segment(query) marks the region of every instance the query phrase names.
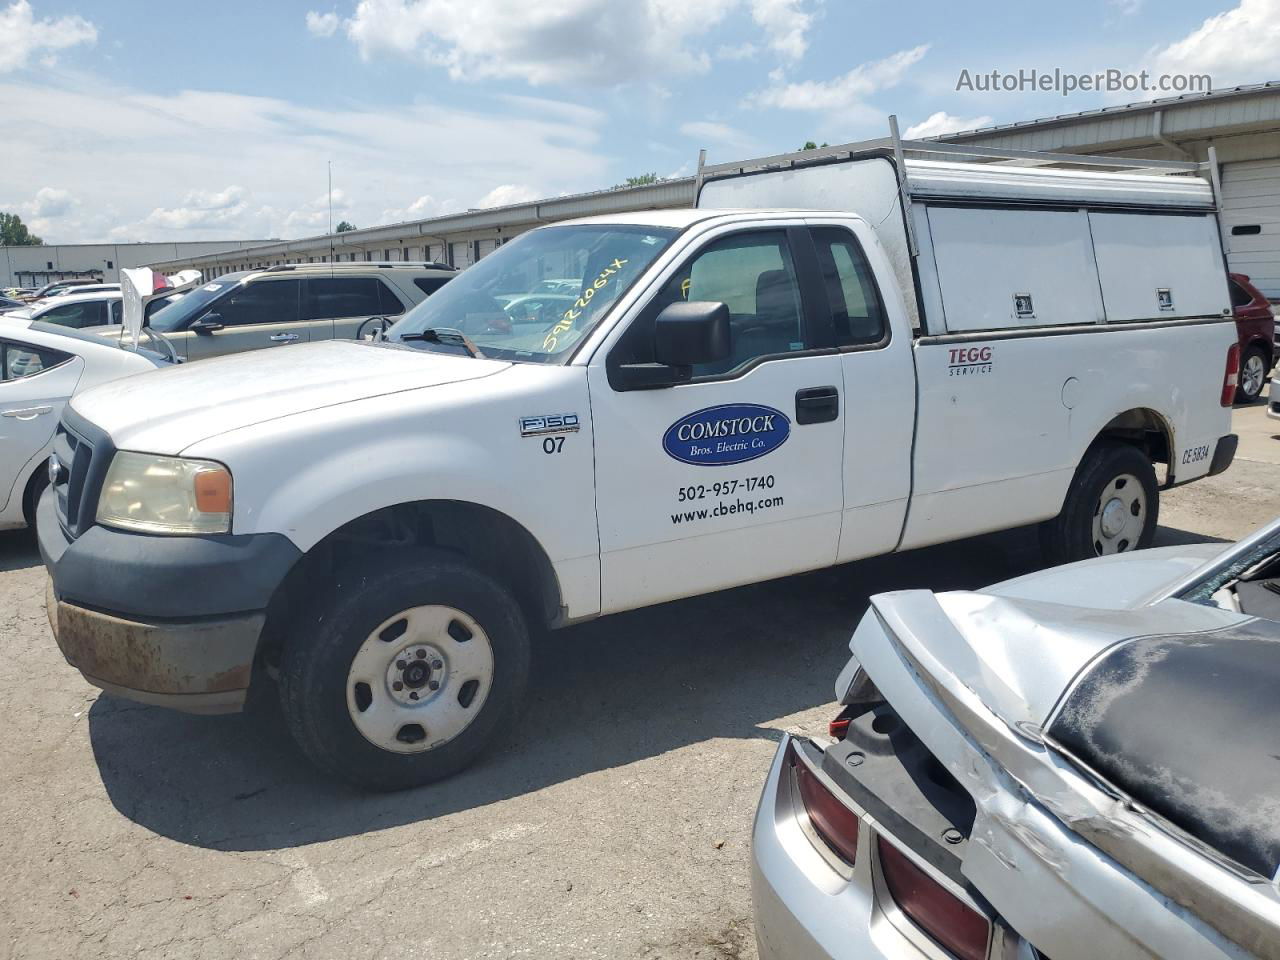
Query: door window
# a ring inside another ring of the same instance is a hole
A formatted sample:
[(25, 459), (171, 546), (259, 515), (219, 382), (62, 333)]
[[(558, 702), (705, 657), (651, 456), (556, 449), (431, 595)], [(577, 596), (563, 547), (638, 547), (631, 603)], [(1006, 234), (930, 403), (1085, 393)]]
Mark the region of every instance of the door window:
[(105, 301), (87, 301), (54, 307), (35, 318), (37, 322), (49, 323), (78, 329), (107, 323)]
[(218, 314), (221, 323), (228, 327), (258, 324), (275, 324), (299, 321), (300, 315), (299, 295), (300, 282), (294, 278), (246, 283), (241, 285), (215, 303), (211, 312)]
[(883, 306), (870, 267), (856, 239), (849, 231), (835, 227), (814, 229), (812, 233), (823, 278), (837, 345), (844, 346), (875, 344), (883, 340), (887, 327)]
[(308, 303), (303, 315), (305, 320), (355, 317), (379, 315), (383, 312), (380, 296), (381, 282), (375, 278), (363, 277), (332, 277), (328, 278), (312, 278), (307, 281)]
[(0, 342), (0, 380), (7, 381), (20, 379), (49, 369), (71, 359), (71, 355), (48, 349), (42, 349), (11, 343)]
[(739, 372), (764, 357), (806, 350), (800, 289), (791, 251), (783, 230), (734, 234), (714, 242), (697, 254), (672, 277), (633, 326), (622, 349), (629, 357), (621, 362), (651, 362), (653, 358), (653, 323), (662, 308), (679, 300), (723, 302), (730, 308), (731, 356), (723, 361), (693, 367), (694, 379), (723, 376)]
[(414, 284), (422, 291), (429, 296), (445, 284), (451, 278), (425, 277), (419, 277), (414, 279)]

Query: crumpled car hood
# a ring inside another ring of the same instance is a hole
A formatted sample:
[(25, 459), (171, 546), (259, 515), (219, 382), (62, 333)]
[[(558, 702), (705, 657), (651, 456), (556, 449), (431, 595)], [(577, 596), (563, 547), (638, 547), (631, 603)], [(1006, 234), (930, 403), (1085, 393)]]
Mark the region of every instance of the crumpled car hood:
[(508, 363), (356, 341), (329, 341), (248, 352), (193, 362), (105, 385), (77, 395), (71, 404), (77, 412), (108, 432), (117, 448), (175, 456), (195, 443), (232, 430), (336, 404), (488, 376), (510, 368)]
[[(1280, 960), (1280, 900), (1274, 883), (1243, 883), (1240, 873), (1065, 755), (1044, 732), (1065, 693), (1096, 658), (1130, 638), (1221, 630), (1252, 621), (1248, 616), (1174, 599), (1122, 610), (1076, 605), (1090, 597), (1086, 590), (1075, 596), (1076, 604), (1017, 596), (1028, 591), (1016, 581), (996, 588), (1013, 595), (911, 591), (878, 595), (850, 643), (856, 659), (894, 710), (973, 798), (978, 813), (962, 867), (964, 874), (1020, 932), (1049, 956), (1078, 955), (1080, 931), (1089, 930), (1091, 954), (1117, 960), (1154, 957), (1213, 958), (1254, 956)], [(1161, 585), (1153, 572), (1136, 592), (1149, 594)]]

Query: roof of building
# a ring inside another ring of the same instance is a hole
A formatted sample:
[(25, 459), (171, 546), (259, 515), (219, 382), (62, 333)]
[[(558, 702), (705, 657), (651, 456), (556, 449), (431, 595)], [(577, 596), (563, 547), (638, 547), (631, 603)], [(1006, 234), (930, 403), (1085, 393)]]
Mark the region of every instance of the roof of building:
[(953, 141), (1071, 123), (1122, 114), (1129, 114), (1164, 109), (1169, 107), (1251, 97), (1269, 93), (1280, 94), (1280, 81), (1268, 81), (1262, 83), (1238, 86), (1202, 93), (1186, 94), (1163, 98), (1117, 105), (1023, 121), (989, 126), (960, 131), (922, 139)]

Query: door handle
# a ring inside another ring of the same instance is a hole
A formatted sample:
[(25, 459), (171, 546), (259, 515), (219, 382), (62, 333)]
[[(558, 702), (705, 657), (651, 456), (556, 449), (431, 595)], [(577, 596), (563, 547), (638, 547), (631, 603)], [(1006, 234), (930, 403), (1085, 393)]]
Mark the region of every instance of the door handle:
[(282, 333), (269, 336), (269, 340), (273, 342), (291, 342), (299, 340), (300, 338), (298, 334), (288, 333)]
[(2, 416), (27, 421), (34, 419), (39, 416), (53, 411), (51, 406), (39, 406), (35, 407), (13, 410), (3, 411)]
[(796, 424), (801, 425), (834, 421), (839, 417), (839, 396), (837, 388), (833, 386), (825, 386), (798, 390), (795, 397), (796, 407)]

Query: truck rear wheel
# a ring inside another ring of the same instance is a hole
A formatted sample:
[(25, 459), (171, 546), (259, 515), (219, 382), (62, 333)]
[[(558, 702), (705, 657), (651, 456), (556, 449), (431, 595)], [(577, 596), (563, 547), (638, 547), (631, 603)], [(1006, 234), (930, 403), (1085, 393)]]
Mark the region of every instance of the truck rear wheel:
[(529, 639), (522, 612), (512, 595), (493, 580), (446, 553), (432, 551), (390, 557), (338, 574), (323, 592), (327, 597), (287, 640), (280, 664), (280, 694), (288, 726), (304, 753), (324, 772), (371, 790), (396, 790), (422, 785), (454, 774), (474, 761), (514, 716), (525, 691), (529, 667)]
[(1138, 448), (1122, 442), (1106, 441), (1091, 448), (1077, 470), (1062, 510), (1057, 517), (1041, 525), (1041, 543), (1046, 558), (1052, 565), (1144, 548), (1152, 543), (1158, 519), (1158, 488), (1154, 469), (1148, 457)]

